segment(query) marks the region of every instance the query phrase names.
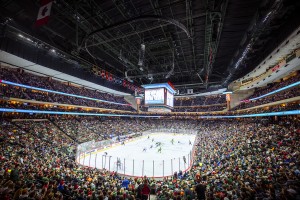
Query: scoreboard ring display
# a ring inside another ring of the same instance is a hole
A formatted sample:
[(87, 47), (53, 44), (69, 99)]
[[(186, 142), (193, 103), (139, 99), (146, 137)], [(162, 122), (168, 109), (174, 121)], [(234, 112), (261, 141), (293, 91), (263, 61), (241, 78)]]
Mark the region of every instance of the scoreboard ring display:
[[(160, 83), (158, 84), (153, 84), (143, 85), (144, 89), (145, 87), (145, 91), (144, 98), (145, 106), (150, 108), (158, 108), (159, 105), (160, 111), (162, 107), (164, 107), (170, 110), (171, 109), (174, 107), (174, 97), (175, 91), (173, 87), (168, 83)], [(152, 109), (151, 109), (151, 111), (155, 111)]]

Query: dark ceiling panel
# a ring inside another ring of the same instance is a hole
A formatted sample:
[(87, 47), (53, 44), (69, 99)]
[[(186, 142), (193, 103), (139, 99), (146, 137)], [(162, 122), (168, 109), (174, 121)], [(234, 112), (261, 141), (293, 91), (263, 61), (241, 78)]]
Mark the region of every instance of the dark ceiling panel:
[[(45, 26), (38, 28), (33, 27), (39, 7), (38, 1), (34, 0), (23, 1), (9, 0), (0, 2), (0, 11), (1, 23), (9, 17), (13, 19), (10, 25), (22, 30), (68, 53), (75, 53), (85, 59), (102, 67), (120, 77), (124, 77), (125, 71), (137, 84), (172, 81), (175, 85), (189, 83), (201, 83), (205, 78), (205, 74), (200, 72), (204, 64), (205, 35), (207, 35), (206, 14), (210, 12), (219, 13), (226, 0), (111, 0), (98, 1), (94, 0), (56, 0), (53, 5), (49, 23)], [(231, 63), (235, 61), (238, 50), (243, 48), (241, 44), (243, 38), (255, 19), (260, 19), (264, 17), (275, 0), (228, 0), (215, 59), (209, 78), (208, 87), (221, 84), (228, 75)], [(264, 49), (264, 52), (252, 51), (260, 54), (260, 56), (251, 55), (243, 65), (248, 71), (254, 68), (259, 61), (272, 48), (276, 48), (271, 45), (272, 41), (278, 41), (289, 32), (298, 25), (300, 20), (295, 20), (294, 26), (288, 25), (294, 19), (298, 17), (299, 3), (295, 0), (281, 0), (282, 6), (282, 12), (277, 13), (271, 24), (272, 28), (264, 31), (254, 45), (256, 49)], [(95, 58), (91, 57), (83, 48), (77, 52), (84, 37), (92, 31), (110, 26), (130, 19), (137, 18), (144, 15), (156, 15), (170, 18), (183, 24), (191, 35), (190, 39), (180, 28), (162, 21), (145, 21), (128, 23), (97, 34), (87, 43), (94, 46), (89, 48)], [(138, 66), (141, 44), (145, 44), (145, 49), (143, 70)], [(172, 68), (173, 60), (174, 53), (174, 72), (168, 79), (164, 78)], [(238, 78), (245, 73), (245, 70), (235, 71), (234, 78)], [(211, 34), (215, 37), (219, 31), (216, 23)], [(198, 89), (208, 88), (203, 83)], [(266, 43), (270, 48), (262, 48)], [(289, 30), (281, 30), (284, 26)], [(149, 76), (153, 76), (153, 80), (149, 80)]]

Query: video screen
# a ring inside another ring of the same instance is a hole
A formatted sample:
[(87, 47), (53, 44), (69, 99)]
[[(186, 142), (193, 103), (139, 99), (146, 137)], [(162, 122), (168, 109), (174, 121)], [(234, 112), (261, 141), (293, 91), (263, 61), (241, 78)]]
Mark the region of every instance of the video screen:
[(156, 89), (146, 89), (145, 92), (145, 104), (150, 104), (148, 105), (155, 104), (164, 104), (164, 88), (158, 88)]
[(174, 95), (172, 94), (168, 91), (167, 92), (167, 105), (173, 108), (174, 104)]

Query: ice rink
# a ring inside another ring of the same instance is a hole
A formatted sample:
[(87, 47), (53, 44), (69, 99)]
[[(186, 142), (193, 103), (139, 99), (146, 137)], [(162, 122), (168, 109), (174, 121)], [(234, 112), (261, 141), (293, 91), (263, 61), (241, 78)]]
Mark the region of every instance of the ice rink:
[[(189, 167), (190, 156), (193, 146), (189, 144), (189, 140), (194, 145), (195, 135), (187, 134), (159, 133), (152, 133), (152, 134), (144, 136), (138, 138), (128, 142), (125, 142), (125, 145), (118, 145), (89, 154), (79, 160), (80, 163), (87, 166), (107, 169), (111, 171), (118, 171), (118, 173), (134, 176), (141, 176), (158, 177), (171, 175), (176, 171), (182, 170), (183, 171)], [(161, 142), (161, 153), (158, 152), (159, 147), (155, 147), (157, 142)], [(117, 159), (120, 159), (122, 165), (117, 165)], [(187, 158), (185, 164), (183, 157)], [(146, 151), (142, 150), (146, 147)], [(172, 145), (172, 140), (174, 141)]]

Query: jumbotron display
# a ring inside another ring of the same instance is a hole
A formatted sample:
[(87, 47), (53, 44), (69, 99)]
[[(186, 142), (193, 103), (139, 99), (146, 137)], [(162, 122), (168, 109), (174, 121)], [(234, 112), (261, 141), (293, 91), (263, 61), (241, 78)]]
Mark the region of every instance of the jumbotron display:
[(145, 89), (145, 96), (144, 94), (145, 106), (149, 107), (148, 108), (148, 111), (159, 112), (170, 112), (174, 105), (174, 97), (175, 91), (172, 85), (168, 83), (160, 83), (158, 84), (154, 84), (142, 85)]
[(173, 108), (174, 106), (174, 96), (171, 92), (167, 91), (167, 105)]
[(164, 88), (160, 88), (156, 89), (151, 89), (145, 90), (145, 104), (164, 104)]

